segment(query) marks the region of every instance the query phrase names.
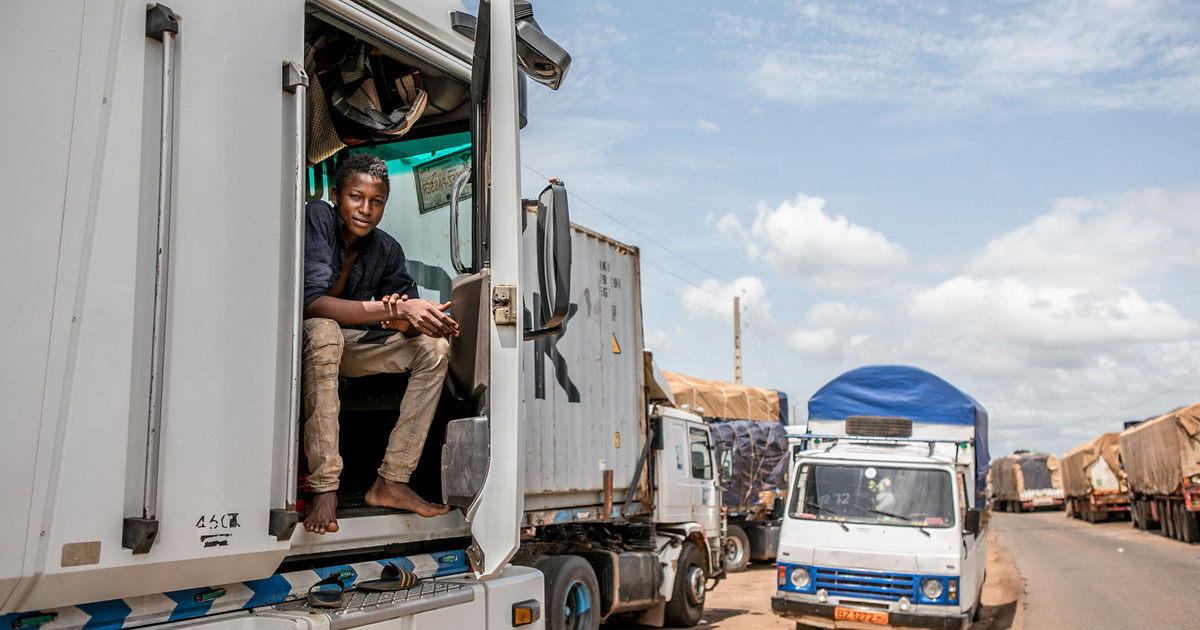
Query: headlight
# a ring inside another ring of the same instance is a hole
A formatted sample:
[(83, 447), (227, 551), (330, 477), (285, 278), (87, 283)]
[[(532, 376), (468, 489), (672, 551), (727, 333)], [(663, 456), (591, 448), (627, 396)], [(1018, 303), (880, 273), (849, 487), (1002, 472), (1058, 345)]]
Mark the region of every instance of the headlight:
[(792, 570), (789, 577), (791, 584), (798, 589), (803, 589), (810, 583), (810, 575), (808, 569), (801, 567), (797, 567)]
[(922, 592), (927, 599), (934, 600), (940, 598), (943, 592), (943, 586), (941, 580), (934, 578), (925, 578), (922, 582), (921, 586)]

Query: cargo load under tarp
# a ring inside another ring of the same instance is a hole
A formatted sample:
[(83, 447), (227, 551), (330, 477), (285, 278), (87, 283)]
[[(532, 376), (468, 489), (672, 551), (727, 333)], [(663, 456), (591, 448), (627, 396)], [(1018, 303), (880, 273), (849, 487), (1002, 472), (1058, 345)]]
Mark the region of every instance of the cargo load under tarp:
[(695, 378), (663, 370), (673, 394), (677, 406), (688, 408), (692, 412), (707, 418), (730, 420), (751, 420), (787, 424), (787, 396), (782, 392), (765, 388), (740, 385), (727, 382)]
[(1062, 478), (1058, 458), (1052, 454), (1045, 453), (1020, 452), (995, 460), (992, 465), (992, 488), (994, 496), (1007, 500), (1021, 500), (1021, 494), (1029, 491), (1058, 489), (1062, 489)]
[(1016, 461), (1020, 469), (1024, 490), (1036, 490), (1057, 488), (1061, 487), (1061, 480), (1057, 457), (1052, 454), (1022, 454)]
[(974, 436), (976, 487), (980, 493), (985, 492), (988, 466), (990, 460), (987, 443), (988, 419), (987, 411), (974, 399), (934, 374), (914, 367), (913, 366), (867, 366), (849, 371), (829, 382), (810, 398), (808, 405), (809, 419), (842, 420), (850, 416), (889, 416), (909, 418), (915, 424), (941, 424), (974, 427)]
[[(759, 422), (743, 420), (710, 423), (713, 435), (716, 458), (722, 467), (729, 466), (729, 470), (722, 470), (722, 501), (725, 508), (731, 513), (755, 512), (770, 509), (769, 503), (784, 488), (787, 458), (787, 437), (784, 425), (777, 422)], [(764, 493), (771, 497), (764, 500)], [(726, 459), (726, 451), (732, 456)]]
[[(1066, 496), (1085, 497), (1093, 492), (1093, 478), (1089, 472), (1096, 460), (1102, 458), (1109, 469), (1119, 480), (1121, 476), (1119, 460), (1120, 446), (1117, 431), (1104, 434), (1076, 447), (1065, 454), (1061, 460), (1061, 469), (1063, 489)], [(1117, 490), (1120, 488), (1095, 488), (1099, 490)]]
[(1164, 495), (1178, 493), (1184, 478), (1200, 474), (1200, 402), (1144, 422), (1122, 432), (1118, 437), (1130, 488), (1139, 494)]

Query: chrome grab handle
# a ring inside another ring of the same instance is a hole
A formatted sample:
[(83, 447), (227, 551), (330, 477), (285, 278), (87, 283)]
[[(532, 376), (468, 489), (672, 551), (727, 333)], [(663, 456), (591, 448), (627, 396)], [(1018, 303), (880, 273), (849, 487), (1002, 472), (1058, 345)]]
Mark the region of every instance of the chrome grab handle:
[(125, 518), (121, 544), (138, 555), (149, 552), (158, 531), (158, 523), (156, 519), (162, 418), (162, 403), (165, 350), (167, 298), (170, 254), (169, 250), (172, 188), (173, 156), (174, 84), (175, 37), (179, 31), (178, 21), (170, 8), (160, 4), (147, 9), (146, 36), (161, 41), (163, 45), (161, 80), (160, 144), (157, 211), (157, 239), (150, 384), (143, 499), (141, 518)]
[(462, 264), (458, 231), (459, 212), (458, 205), (459, 196), (470, 178), (472, 169), (468, 169), (456, 178), (452, 186), (450, 201), (450, 216), (451, 262), (458, 274), (465, 274), (469, 270)]
[(282, 510), (273, 510), (269, 533), (282, 540), (290, 538), (296, 516), (295, 509), (297, 498), (299, 424), (302, 370), (301, 364), (304, 275), (304, 229), (305, 221), (304, 206), (307, 165), (305, 117), (306, 105), (306, 91), (310, 80), (299, 63), (292, 61), (283, 65), (283, 89), (293, 95), (294, 126), (293, 131), (293, 201), (291, 205), (293, 216), (291, 242), (293, 252), (292, 267), (294, 271), (292, 286), (291, 346), (292, 355), (288, 406), (287, 459), (284, 471), (285, 500)]

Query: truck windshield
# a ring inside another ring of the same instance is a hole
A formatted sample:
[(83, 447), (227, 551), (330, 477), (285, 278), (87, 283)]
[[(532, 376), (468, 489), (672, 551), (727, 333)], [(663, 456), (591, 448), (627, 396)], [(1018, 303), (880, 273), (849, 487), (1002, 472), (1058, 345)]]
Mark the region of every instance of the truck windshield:
[(829, 520), (888, 525), (938, 528), (953, 526), (955, 514), (951, 475), (946, 471), (896, 467), (808, 464), (799, 466), (789, 511), (792, 518)]

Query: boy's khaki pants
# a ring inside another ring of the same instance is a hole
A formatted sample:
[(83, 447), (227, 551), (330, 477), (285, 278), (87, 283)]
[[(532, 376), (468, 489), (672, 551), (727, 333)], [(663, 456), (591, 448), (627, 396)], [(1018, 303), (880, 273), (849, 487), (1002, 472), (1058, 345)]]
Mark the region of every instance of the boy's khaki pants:
[(386, 452), (377, 474), (388, 480), (407, 484), (418, 462), (435, 410), (447, 369), (448, 340), (421, 335), (409, 338), (398, 332), (381, 339), (375, 333), (367, 344), (360, 341), (368, 331), (341, 328), (335, 320), (324, 318), (310, 318), (303, 321), (302, 388), (304, 415), (304, 443), (310, 471), (308, 483), (314, 492), (326, 492), (338, 489), (342, 463), (338, 445), (340, 401), (338, 395), (338, 376), (356, 377), (374, 374), (411, 372), (400, 408), (398, 421), (391, 432)]

